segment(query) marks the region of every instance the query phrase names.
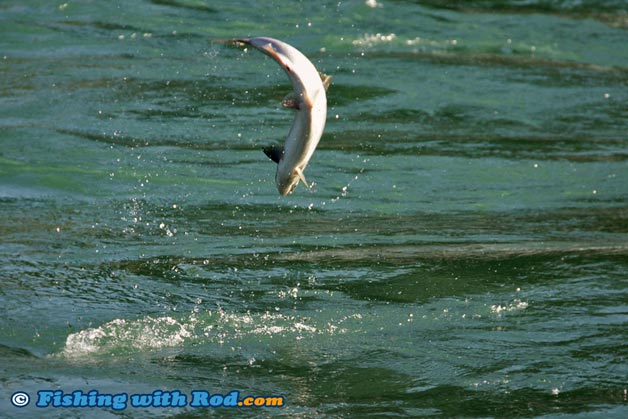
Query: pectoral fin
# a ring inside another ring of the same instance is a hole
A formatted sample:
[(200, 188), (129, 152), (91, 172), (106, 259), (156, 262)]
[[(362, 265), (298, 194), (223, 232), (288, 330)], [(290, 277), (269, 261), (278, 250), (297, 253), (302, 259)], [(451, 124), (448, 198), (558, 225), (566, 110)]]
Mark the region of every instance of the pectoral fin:
[(299, 178), (308, 189), (310, 189), (310, 187), (307, 182), (303, 174), (302, 170), (297, 167), (296, 166), (293, 170), (293, 171)]
[(286, 95), (282, 101), (282, 106), (285, 108), (300, 110), (301, 95), (295, 92), (292, 92), (287, 95)]
[(278, 164), (283, 156), (284, 154), (284, 146), (272, 145), (263, 148), (264, 153), (273, 161)]
[(331, 85), (332, 79), (334, 77), (325, 74), (323, 73), (319, 73), (320, 76), (325, 90), (327, 91), (330, 85)]

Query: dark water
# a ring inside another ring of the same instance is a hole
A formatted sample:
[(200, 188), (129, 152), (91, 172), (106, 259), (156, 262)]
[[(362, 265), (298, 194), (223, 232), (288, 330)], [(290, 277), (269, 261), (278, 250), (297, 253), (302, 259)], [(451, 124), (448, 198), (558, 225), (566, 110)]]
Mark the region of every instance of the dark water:
[[(0, 10), (0, 417), (356, 417), (628, 417), (628, 51), (628, 6), (625, 1), (442, 1), (226, 2), (157, 0), (124, 2), (3, 1)], [(279, 104), (291, 87), (278, 65), (256, 51), (231, 48), (209, 40), (256, 35), (278, 37), (298, 47), (324, 72), (333, 75), (326, 132), (306, 172), (313, 190), (299, 186), (291, 197), (277, 196), (273, 166), (259, 149), (284, 140), (293, 116)], [(38, 390), (138, 394), (157, 390), (285, 396), (284, 408), (40, 408), (35, 406)], [(14, 408), (9, 399), (19, 390), (32, 396), (28, 408)]]

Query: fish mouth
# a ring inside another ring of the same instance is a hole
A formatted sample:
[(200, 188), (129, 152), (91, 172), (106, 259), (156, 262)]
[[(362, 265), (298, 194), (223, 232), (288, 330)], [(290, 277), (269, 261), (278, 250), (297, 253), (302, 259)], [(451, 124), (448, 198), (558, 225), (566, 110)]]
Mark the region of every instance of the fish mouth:
[(299, 178), (295, 176), (288, 179), (285, 183), (283, 182), (277, 182), (277, 188), (280, 194), (284, 196), (290, 195), (296, 188), (299, 182)]
[(281, 195), (286, 196), (292, 194), (295, 189), (296, 189), (298, 182), (298, 181), (293, 184), (283, 188), (278, 188)]

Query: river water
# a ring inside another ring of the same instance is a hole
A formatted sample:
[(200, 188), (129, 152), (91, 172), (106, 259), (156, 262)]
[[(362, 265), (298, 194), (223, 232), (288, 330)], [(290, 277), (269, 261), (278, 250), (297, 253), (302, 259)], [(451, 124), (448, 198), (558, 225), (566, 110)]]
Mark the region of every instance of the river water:
[[(318, 418), (409, 417), (628, 417), (628, 7), (625, 1), (534, 0), (524, 1), (398, 1), (238, 2), (193, 0), (93, 1), (8, 1), (0, 7), (0, 417), (114, 418), (287, 417)], [(260, 152), (263, 145), (283, 143), (294, 115), (279, 104), (292, 87), (276, 62), (255, 50), (231, 47), (211, 40), (262, 35), (282, 39), (303, 51), (322, 72), (332, 75), (326, 132), (305, 173), (313, 189), (300, 185), (290, 197), (278, 196), (274, 182), (275, 165)], [(283, 408), (173, 407), (38, 407), (39, 390), (108, 394), (147, 394), (204, 390), (210, 393), (284, 397)], [(15, 391), (30, 395), (28, 407), (16, 408), (10, 401)]]

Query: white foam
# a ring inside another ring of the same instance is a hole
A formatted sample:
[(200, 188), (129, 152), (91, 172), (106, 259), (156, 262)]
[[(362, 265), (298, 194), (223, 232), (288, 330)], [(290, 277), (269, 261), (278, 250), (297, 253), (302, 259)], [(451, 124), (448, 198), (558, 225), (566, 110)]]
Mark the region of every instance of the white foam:
[(110, 352), (119, 349), (126, 349), (147, 350), (178, 346), (184, 343), (185, 339), (189, 338), (193, 335), (186, 325), (169, 316), (155, 318), (148, 316), (142, 319), (131, 321), (123, 319), (115, 319), (97, 328), (88, 329), (71, 334), (67, 337), (65, 346), (62, 354), (71, 357), (78, 357), (93, 354)]

